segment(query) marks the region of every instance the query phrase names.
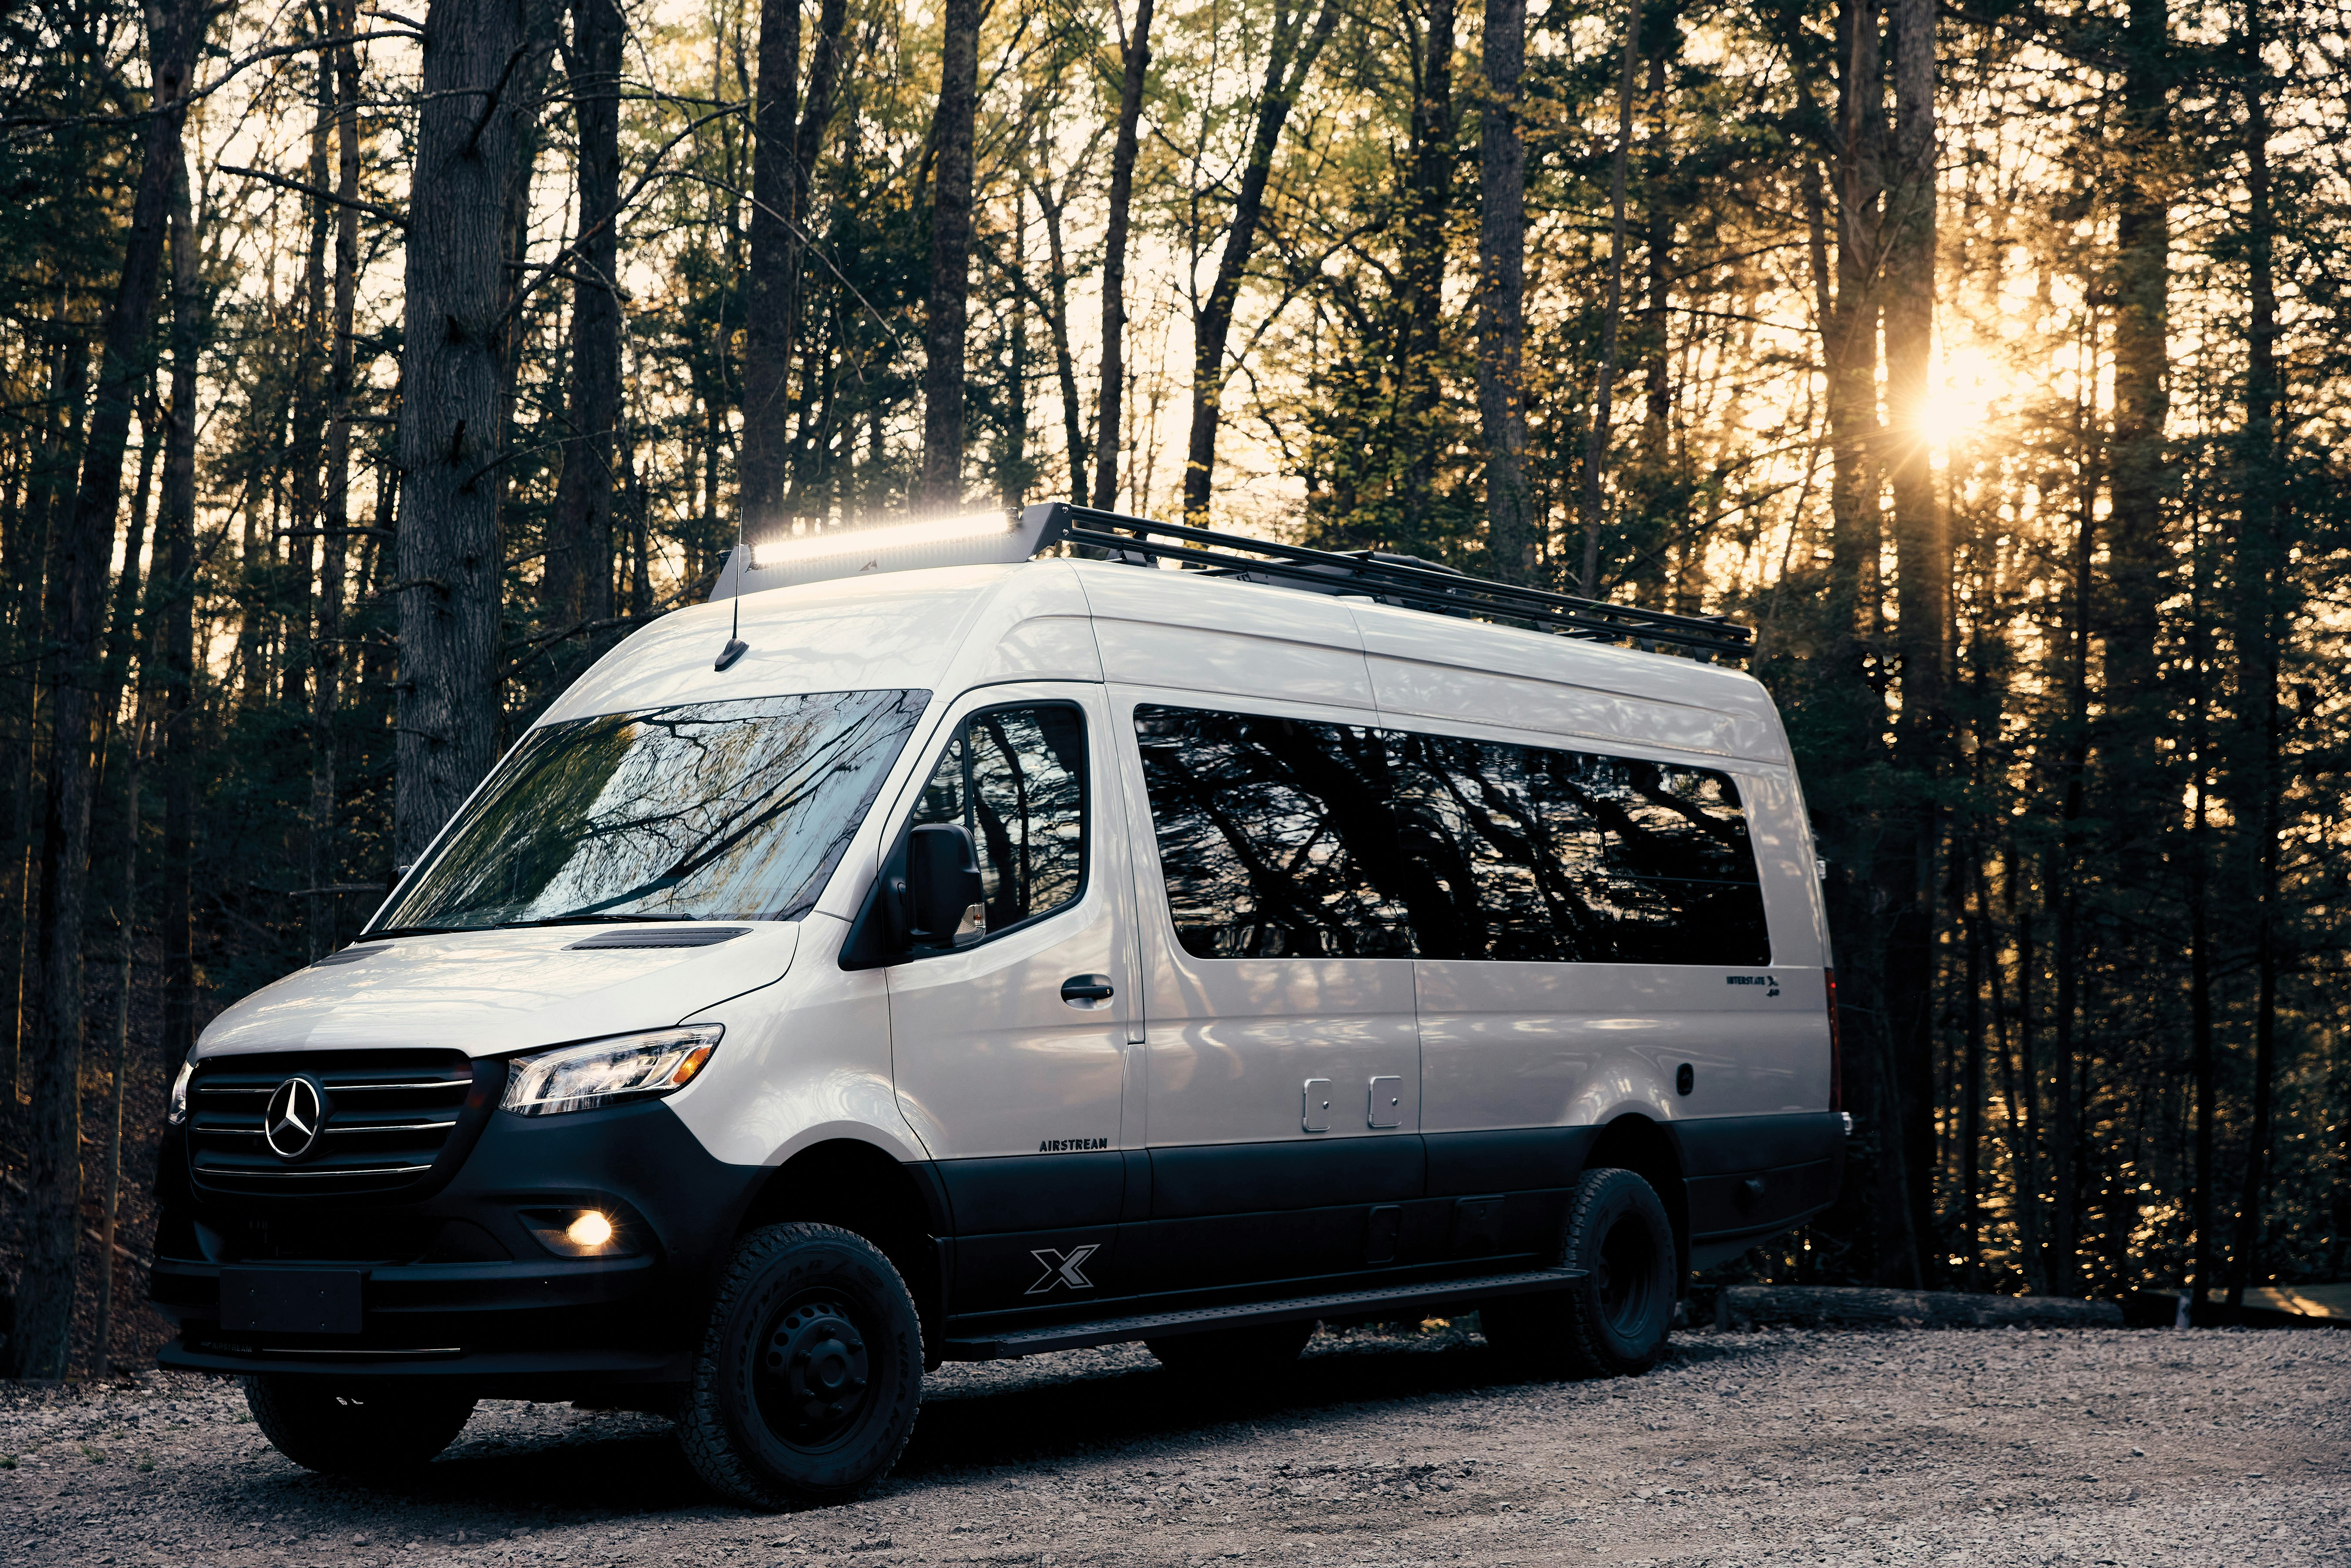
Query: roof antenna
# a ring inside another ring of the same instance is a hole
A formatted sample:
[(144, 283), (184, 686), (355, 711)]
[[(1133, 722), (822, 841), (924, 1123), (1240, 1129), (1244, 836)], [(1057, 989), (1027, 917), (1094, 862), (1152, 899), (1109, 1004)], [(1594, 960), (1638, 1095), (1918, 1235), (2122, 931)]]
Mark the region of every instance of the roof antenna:
[(737, 538), (735, 555), (736, 590), (732, 596), (732, 622), (729, 639), (715, 660), (713, 667), (716, 672), (725, 672), (748, 650), (748, 644), (740, 638), (740, 603), (743, 589), (742, 576), (750, 569), (750, 557), (746, 545), (745, 507), (738, 496)]

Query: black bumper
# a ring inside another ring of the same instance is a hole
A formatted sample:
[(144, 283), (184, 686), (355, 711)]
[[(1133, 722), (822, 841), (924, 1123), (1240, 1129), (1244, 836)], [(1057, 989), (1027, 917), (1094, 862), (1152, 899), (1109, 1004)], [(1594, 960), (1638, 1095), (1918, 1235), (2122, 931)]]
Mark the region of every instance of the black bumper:
[[(212, 1193), (193, 1184), (180, 1138), (167, 1136), (158, 1186), (161, 1217), (151, 1296), (181, 1333), (158, 1357), (162, 1366), (224, 1374), (290, 1373), (343, 1378), (392, 1376), (460, 1380), (485, 1396), (573, 1397), (603, 1386), (684, 1381), (736, 1226), (768, 1171), (714, 1160), (666, 1106), (653, 1103), (540, 1119), (495, 1113), (455, 1175), (412, 1199), (264, 1198)], [(233, 1331), (222, 1326), (221, 1273), (225, 1267), (358, 1271), (360, 1332), (350, 1335)], [(596, 1207), (617, 1218), (629, 1255), (576, 1260), (555, 1256), (530, 1234), (525, 1211)]]

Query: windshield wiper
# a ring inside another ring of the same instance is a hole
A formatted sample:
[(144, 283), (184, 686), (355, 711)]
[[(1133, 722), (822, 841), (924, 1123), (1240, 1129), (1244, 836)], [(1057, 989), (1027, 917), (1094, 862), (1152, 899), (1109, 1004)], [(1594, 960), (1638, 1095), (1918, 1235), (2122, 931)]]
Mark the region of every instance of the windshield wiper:
[(353, 942), (369, 942), (382, 938), (458, 933), (486, 929), (490, 927), (423, 925), (409, 925), (381, 927), (369, 930), (353, 938)]
[(701, 917), (692, 914), (601, 913), (575, 913), (531, 920), (503, 922), (494, 928), (505, 929), (538, 927), (591, 923), (630, 923), (692, 921)]

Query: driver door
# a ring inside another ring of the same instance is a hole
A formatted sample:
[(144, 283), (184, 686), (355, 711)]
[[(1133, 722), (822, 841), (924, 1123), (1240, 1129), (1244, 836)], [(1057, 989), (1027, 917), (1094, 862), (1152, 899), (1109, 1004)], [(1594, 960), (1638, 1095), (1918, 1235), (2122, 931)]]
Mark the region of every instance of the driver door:
[(931, 1151), (949, 1196), (956, 1239), (950, 1309), (955, 1314), (1064, 1304), (1118, 1292), (1124, 1275), (1117, 1235), (1124, 1197), (1128, 1076), (1142, 1067), (1132, 898), (1104, 710), (1100, 687), (1029, 682), (965, 697), (931, 759), (904, 826), (956, 823), (970, 831), (985, 890), (983, 928), (953, 949), (911, 956), (888, 967), (894, 1079), (902, 1109)]

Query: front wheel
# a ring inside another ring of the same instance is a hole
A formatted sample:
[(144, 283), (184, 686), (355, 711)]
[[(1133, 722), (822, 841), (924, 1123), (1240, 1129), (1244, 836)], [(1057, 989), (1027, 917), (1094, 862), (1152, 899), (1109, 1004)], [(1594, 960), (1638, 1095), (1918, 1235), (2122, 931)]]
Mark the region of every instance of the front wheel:
[(413, 1469), (432, 1459), (454, 1440), (471, 1415), (475, 1401), (464, 1396), (391, 1387), (337, 1387), (308, 1377), (261, 1375), (243, 1380), (248, 1408), (265, 1437), (285, 1456), (304, 1468), (321, 1473), (365, 1477)]
[(1557, 1266), (1583, 1270), (1586, 1277), (1564, 1290), (1499, 1300), (1486, 1304), (1480, 1315), (1489, 1344), (1532, 1370), (1556, 1375), (1604, 1376), (1635, 1375), (1651, 1369), (1664, 1354), (1676, 1296), (1677, 1252), (1671, 1225), (1660, 1198), (1646, 1180), (1630, 1170), (1605, 1168), (1586, 1172), (1572, 1194)]
[(768, 1510), (840, 1501), (887, 1475), (911, 1434), (918, 1405), (923, 1354), (917, 1311), (897, 1270), (875, 1245), (847, 1229), (814, 1223), (789, 1223), (756, 1230), (738, 1243), (717, 1296), (678, 1428), (685, 1457), (703, 1481), (733, 1501)]

